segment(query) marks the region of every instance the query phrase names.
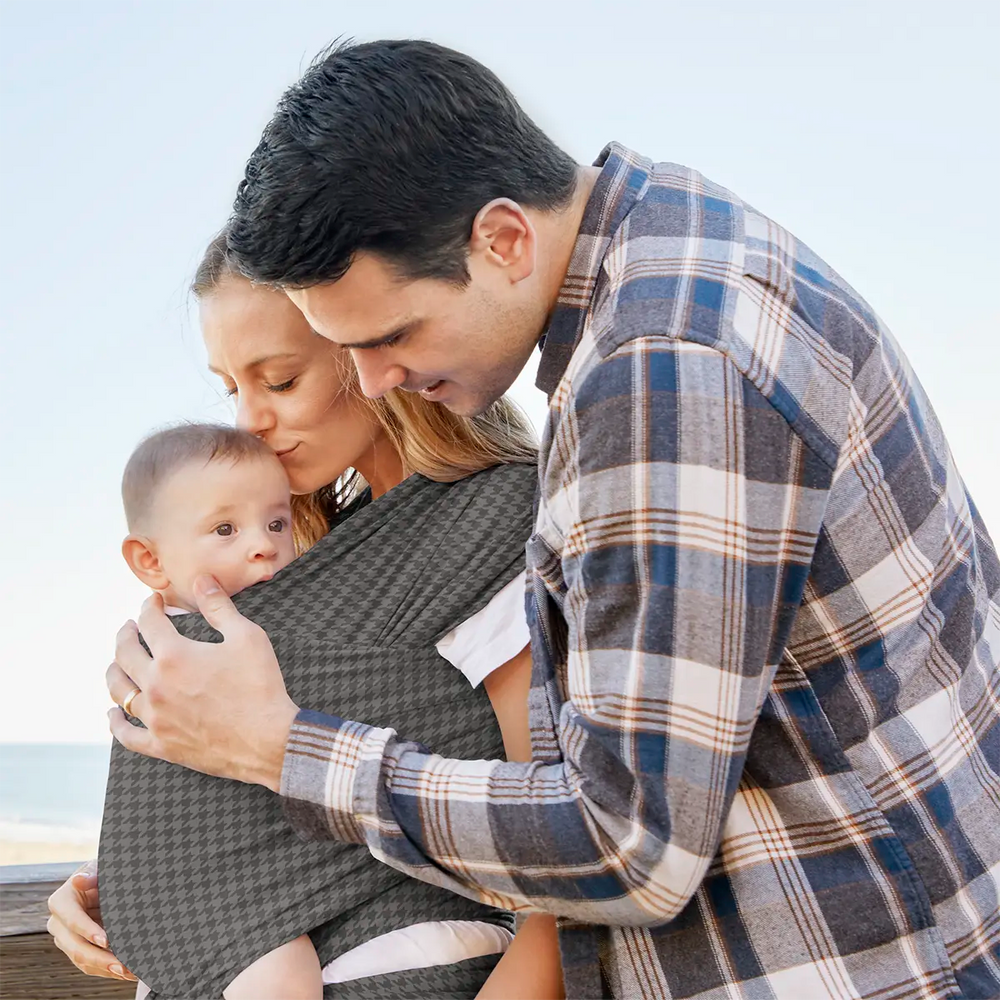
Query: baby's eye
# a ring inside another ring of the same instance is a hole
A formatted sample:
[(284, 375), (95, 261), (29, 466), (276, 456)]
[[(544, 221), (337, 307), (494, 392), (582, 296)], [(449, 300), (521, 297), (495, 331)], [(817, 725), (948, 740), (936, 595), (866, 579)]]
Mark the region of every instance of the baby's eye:
[(215, 534), (222, 536), (231, 536), (233, 533), (233, 524), (225, 523), (219, 525), (215, 530)]
[(282, 519), (276, 519), (267, 526), (269, 530), (276, 533), (280, 533), (284, 531), (287, 523)]

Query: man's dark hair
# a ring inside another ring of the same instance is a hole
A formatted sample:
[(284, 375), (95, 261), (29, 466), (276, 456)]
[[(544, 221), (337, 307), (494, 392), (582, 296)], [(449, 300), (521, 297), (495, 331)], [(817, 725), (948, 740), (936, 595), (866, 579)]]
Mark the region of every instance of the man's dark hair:
[(502, 196), (537, 210), (554, 210), (570, 202), (576, 183), (576, 164), (533, 123), (495, 74), (467, 55), (424, 41), (391, 40), (359, 44), (339, 44), (320, 54), (300, 80), (285, 93), (247, 165), (228, 228), (229, 256), (240, 271), (256, 281), (303, 288), (343, 277), (357, 252), (373, 251), (388, 259), (407, 278), (435, 277), (462, 284), (468, 280), (467, 247), (475, 214), (489, 201)]

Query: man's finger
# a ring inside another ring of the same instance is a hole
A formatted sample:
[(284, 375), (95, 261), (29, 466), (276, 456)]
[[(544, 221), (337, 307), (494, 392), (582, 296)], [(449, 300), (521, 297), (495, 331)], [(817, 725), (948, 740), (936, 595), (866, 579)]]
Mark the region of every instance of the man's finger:
[[(106, 672), (106, 682), (110, 696), (117, 706), (123, 706), (126, 698), (135, 689), (140, 687), (121, 667), (117, 662), (112, 662)], [(141, 719), (140, 708), (139, 704), (142, 697), (140, 688), (140, 694), (135, 695), (130, 705), (130, 714)]]
[(211, 625), (225, 636), (228, 630), (232, 630), (240, 621), (245, 621), (231, 600), (212, 576), (202, 575), (194, 581), (194, 593), (200, 612)]
[(116, 637), (115, 652), (115, 661), (128, 677), (141, 689), (148, 678), (153, 661), (140, 642), (138, 628), (135, 622), (129, 621), (119, 630)]
[(122, 709), (116, 706), (108, 711), (109, 725), (112, 735), (128, 750), (152, 757), (159, 756), (156, 749), (154, 738), (148, 730), (135, 726), (128, 722)]
[(148, 598), (143, 603), (138, 622), (138, 628), (146, 644), (154, 656), (158, 656), (161, 648), (177, 638), (176, 630), (165, 612), (162, 597), (155, 593)]

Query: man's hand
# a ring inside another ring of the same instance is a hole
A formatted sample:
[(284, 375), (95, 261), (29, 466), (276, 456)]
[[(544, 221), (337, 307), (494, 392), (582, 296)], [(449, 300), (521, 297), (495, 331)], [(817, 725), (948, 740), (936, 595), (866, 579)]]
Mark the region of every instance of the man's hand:
[[(179, 635), (164, 612), (162, 600), (157, 594), (145, 601), (138, 623), (127, 622), (118, 633), (115, 660), (107, 670), (106, 680), (113, 699), (119, 707), (133, 688), (140, 689), (131, 702), (130, 713), (144, 723), (146, 730), (130, 725), (120, 707), (109, 710), (111, 732), (128, 749), (212, 775), (264, 785), (278, 792), (287, 734), (298, 710), (287, 693), (271, 644), (265, 632), (240, 614), (212, 577), (201, 577), (194, 585), (200, 612), (225, 638), (218, 644), (193, 641)], [(152, 653), (151, 657), (139, 642), (139, 631)]]

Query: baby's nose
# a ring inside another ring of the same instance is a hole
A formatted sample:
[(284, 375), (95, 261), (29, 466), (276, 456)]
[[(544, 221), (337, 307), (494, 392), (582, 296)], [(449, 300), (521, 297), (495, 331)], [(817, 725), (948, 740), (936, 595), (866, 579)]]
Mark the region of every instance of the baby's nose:
[(255, 539), (250, 551), (250, 557), (252, 561), (256, 561), (275, 558), (277, 554), (277, 546), (274, 538), (272, 532), (265, 532)]

